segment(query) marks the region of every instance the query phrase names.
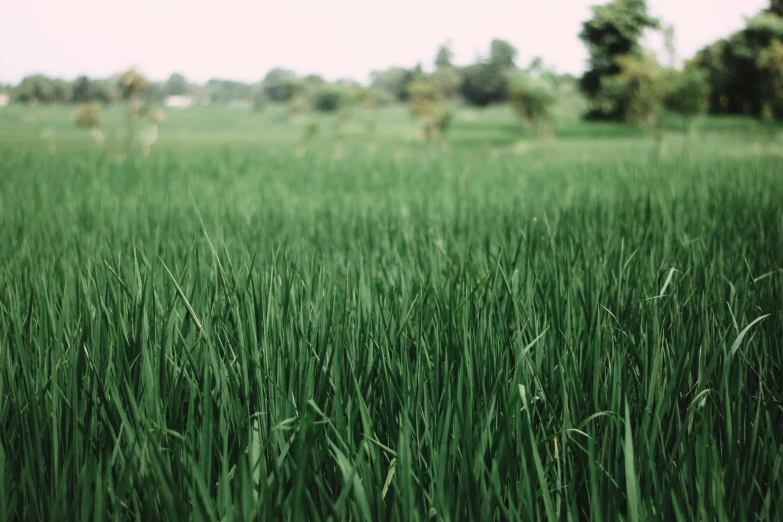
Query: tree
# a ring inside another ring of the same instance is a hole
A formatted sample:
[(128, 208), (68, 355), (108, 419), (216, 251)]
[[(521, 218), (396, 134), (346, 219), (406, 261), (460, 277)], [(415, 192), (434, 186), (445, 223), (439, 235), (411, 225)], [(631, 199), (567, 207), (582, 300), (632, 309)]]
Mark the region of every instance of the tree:
[(542, 57), (535, 56), (531, 61), (527, 67), (527, 71), (532, 74), (536, 74), (544, 71), (545, 66)]
[[(746, 114), (759, 117), (766, 113), (775, 105), (774, 96), (770, 81), (769, 71), (764, 69), (762, 56), (774, 42), (783, 42), (783, 18), (769, 12), (764, 12), (748, 20), (745, 28), (700, 50), (692, 60), (693, 64), (706, 70), (711, 88), (710, 99), (710, 111), (718, 113)], [(783, 113), (773, 111), (773, 115), (779, 118), (783, 117)]]
[(434, 63), (436, 69), (451, 68), (453, 67), (452, 60), (453, 62), (453, 53), (451, 49), (451, 42), (446, 42), (440, 46), (438, 50), (435, 58)]
[(72, 87), (70, 83), (64, 80), (58, 79), (51, 79), (52, 87), (52, 97), (50, 102), (57, 103), (70, 103), (72, 100)]
[(778, 16), (783, 17), (783, 0), (770, 0), (770, 6), (768, 9), (769, 12)]
[(392, 67), (388, 69), (380, 71), (373, 71), (371, 74), (371, 85), (375, 88), (388, 93), (396, 100), (400, 101), (404, 100), (406, 96), (407, 83), (409, 75), (407, 69), (400, 67)]
[(511, 69), (515, 67), (515, 61), (517, 54), (516, 48), (507, 41), (498, 39), (491, 40), (489, 62), (494, 65), (502, 69)]
[(431, 83), (424, 81), (415, 81), (410, 84), (408, 88), (409, 92), (409, 108), (412, 115), (423, 124), (426, 136), (428, 140), (432, 141), (440, 137), (448, 124), (450, 116), (444, 104), (443, 95), (437, 87)]
[(74, 81), (73, 88), (73, 101), (77, 103), (84, 103), (94, 101), (94, 92), (92, 83), (88, 77), (84, 76), (80, 76)]
[(759, 67), (766, 75), (766, 79), (764, 87), (765, 91), (765, 97), (767, 101), (767, 113), (772, 116), (783, 114), (783, 42), (777, 41), (773, 41), (768, 47), (761, 52), (757, 62)]
[(343, 104), (344, 100), (344, 92), (336, 86), (330, 85), (326, 85), (320, 88), (314, 93), (313, 100), (314, 109), (320, 112), (333, 112), (339, 110)]
[(78, 106), (76, 121), (77, 126), (86, 128), (90, 135), (98, 145), (103, 145), (104, 141), (104, 136), (98, 127), (100, 120), (100, 106), (95, 102), (89, 102), (87, 103), (82, 103)]
[(55, 89), (51, 79), (41, 74), (36, 74), (25, 77), (16, 87), (13, 92), (14, 98), (18, 101), (24, 103), (48, 103), (53, 100)]
[(665, 79), (663, 70), (651, 54), (644, 55), (640, 57), (633, 54), (615, 57), (620, 67), (620, 72), (612, 78), (612, 81), (621, 86), (625, 93), (626, 99), (626, 118), (641, 129), (652, 133), (656, 141), (659, 156), (662, 137), (659, 124), (659, 118), (665, 96)]
[(95, 101), (105, 103), (111, 103), (117, 101), (120, 95), (115, 84), (109, 80), (101, 79), (91, 79), (86, 76), (80, 76), (74, 82), (72, 86), (72, 101), (76, 103), (85, 103)]
[(210, 103), (215, 104), (223, 105), (239, 101), (249, 101), (253, 99), (254, 94), (254, 90), (264, 91), (264, 85), (260, 84), (255, 87), (249, 84), (237, 81), (217, 79), (209, 79), (205, 87), (205, 93)]
[(149, 83), (145, 77), (134, 68), (129, 68), (118, 77), (118, 84), (123, 94), (126, 99), (135, 100), (141, 92), (147, 89), (149, 85)]
[(462, 93), (466, 101), (471, 104), (482, 107), (495, 103), (503, 101), (507, 98), (508, 90), (508, 80), (503, 69), (495, 63), (478, 63), (467, 67), (463, 70), (462, 87)]
[(170, 96), (175, 95), (186, 95), (189, 89), (187, 80), (182, 74), (174, 73), (165, 81), (165, 94)]
[(692, 66), (687, 66), (680, 72), (672, 71), (667, 78), (668, 89), (665, 100), (665, 104), (668, 109), (680, 115), (684, 123), (684, 138), (683, 153), (685, 157), (690, 157), (690, 142), (692, 133), (693, 123), (696, 117), (704, 113), (708, 109), (709, 86), (705, 72)]
[(589, 117), (620, 120), (626, 117), (627, 100), (622, 90), (617, 89), (617, 83), (611, 80), (620, 72), (621, 67), (615, 57), (629, 55), (642, 56), (642, 50), (638, 43), (646, 28), (658, 28), (659, 21), (648, 15), (645, 0), (614, 0), (606, 4), (592, 7), (593, 14), (592, 18), (584, 22), (580, 37), (586, 45), (589, 53), (589, 68), (580, 80), (580, 88), (590, 101)]
[(263, 81), (264, 89), (269, 99), (276, 102), (289, 102), (295, 95), (297, 76), (293, 71), (280, 68), (274, 68), (268, 72)]
[(524, 75), (518, 77), (511, 83), (509, 91), (509, 102), (527, 128), (535, 127), (539, 134), (548, 137), (552, 136), (551, 110), (555, 102), (555, 97), (552, 86), (544, 79)]
[(462, 83), (462, 78), (457, 70), (453, 66), (437, 68), (429, 77), (430, 81), (439, 88), (446, 98), (454, 98), (459, 94)]

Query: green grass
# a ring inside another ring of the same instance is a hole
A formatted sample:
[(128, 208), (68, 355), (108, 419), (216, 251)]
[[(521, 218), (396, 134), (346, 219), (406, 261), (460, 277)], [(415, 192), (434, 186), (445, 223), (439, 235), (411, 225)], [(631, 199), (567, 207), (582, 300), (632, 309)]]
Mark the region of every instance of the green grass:
[[(208, 108), (170, 113), (149, 159), (133, 154), (122, 164), (101, 158), (85, 133), (72, 129), (70, 111), (11, 108), (0, 119), (0, 493), (0, 522), (12, 520), (661, 520), (780, 520), (783, 515), (783, 190), (780, 146), (767, 138), (721, 131), (703, 133), (689, 162), (681, 159), (679, 136), (667, 135), (662, 159), (651, 160), (649, 139), (627, 129), (569, 122), (550, 146), (523, 134), (505, 111), (460, 112), (447, 149), (411, 142), (412, 126), (399, 108), (382, 114), (375, 139), (350, 131), (339, 154), (324, 122), (324, 131), (303, 158), (294, 154), (301, 128), (270, 115)], [(51, 128), (55, 147), (39, 132)]]

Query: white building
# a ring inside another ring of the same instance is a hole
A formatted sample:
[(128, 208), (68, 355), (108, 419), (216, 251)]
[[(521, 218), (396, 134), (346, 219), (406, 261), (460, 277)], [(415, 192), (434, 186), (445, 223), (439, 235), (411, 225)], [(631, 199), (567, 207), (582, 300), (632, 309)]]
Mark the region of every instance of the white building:
[(185, 108), (190, 106), (193, 102), (193, 96), (175, 95), (170, 95), (165, 98), (164, 103), (165, 107), (178, 108)]

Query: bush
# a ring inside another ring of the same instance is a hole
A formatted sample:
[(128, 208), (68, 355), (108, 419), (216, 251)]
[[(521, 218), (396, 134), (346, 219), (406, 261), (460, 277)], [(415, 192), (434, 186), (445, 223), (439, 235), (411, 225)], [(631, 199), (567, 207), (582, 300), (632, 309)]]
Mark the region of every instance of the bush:
[(479, 63), (466, 67), (463, 71), (462, 93), (466, 101), (470, 104), (481, 107), (506, 100), (508, 93), (508, 80), (502, 68), (496, 65), (485, 63)]
[(710, 90), (706, 72), (692, 67), (686, 67), (682, 72), (674, 74), (670, 79), (670, 85), (665, 100), (666, 108), (681, 115), (688, 125), (692, 118), (701, 114), (707, 110)]
[(77, 110), (76, 123), (78, 127), (92, 128), (97, 126), (100, 122), (100, 112), (99, 105), (94, 102), (87, 102), (79, 105)]
[(428, 139), (432, 140), (440, 136), (447, 131), (452, 119), (451, 113), (447, 110), (444, 104), (443, 95), (439, 88), (431, 83), (424, 81), (418, 81), (411, 83), (408, 87), (408, 98), (409, 108), (413, 116), (423, 124)]
[(315, 109), (320, 112), (333, 112), (338, 110), (342, 106), (344, 99), (344, 93), (339, 89), (333, 86), (325, 86), (316, 90), (313, 99)]
[(511, 84), (509, 95), (510, 103), (522, 120), (527, 128), (534, 124), (538, 127), (539, 132), (543, 130), (541, 125), (551, 120), (551, 109), (555, 101), (555, 96), (551, 87), (546, 81), (528, 76), (517, 77)]

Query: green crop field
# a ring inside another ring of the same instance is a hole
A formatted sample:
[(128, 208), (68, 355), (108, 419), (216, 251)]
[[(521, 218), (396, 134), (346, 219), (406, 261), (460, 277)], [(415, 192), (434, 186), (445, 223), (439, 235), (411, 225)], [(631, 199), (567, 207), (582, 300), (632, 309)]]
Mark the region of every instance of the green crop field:
[(103, 157), (86, 132), (73, 126), (73, 109), (9, 106), (0, 112), (0, 521), (495, 520), (761, 521), (783, 519), (783, 143), (751, 120), (709, 120), (702, 125), (690, 160), (682, 159), (682, 139), (672, 121), (657, 159), (651, 139), (630, 126), (580, 123), (577, 115), (561, 114), (554, 143), (526, 134), (507, 109), (460, 110), (443, 147), (412, 140), (415, 127), (403, 108), (382, 110), (373, 136), (357, 120), (348, 122), (339, 141), (327, 116), (306, 151), (299, 142), (304, 126), (273, 106), (261, 114), (239, 109), (205, 107), (169, 112), (148, 158), (133, 149), (123, 163)]

